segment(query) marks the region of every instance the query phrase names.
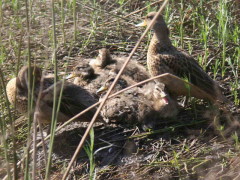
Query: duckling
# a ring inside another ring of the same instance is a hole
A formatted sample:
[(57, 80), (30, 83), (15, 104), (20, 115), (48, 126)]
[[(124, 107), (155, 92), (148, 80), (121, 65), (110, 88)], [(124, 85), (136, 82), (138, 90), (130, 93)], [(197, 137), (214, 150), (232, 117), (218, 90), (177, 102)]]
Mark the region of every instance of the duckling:
[(103, 49), (99, 49), (99, 53), (96, 59), (91, 59), (89, 63), (89, 64), (93, 69), (97, 71), (102, 71), (100, 70), (106, 67), (106, 66), (110, 64), (115, 63), (115, 62), (111, 57), (109, 50), (105, 48), (101, 48)]
[(93, 68), (87, 64), (82, 62), (79, 62), (74, 68), (72, 74), (71, 74), (66, 78), (69, 79), (74, 78), (73, 83), (77, 85), (84, 86), (85, 86), (90, 83), (92, 79), (96, 78), (96, 75)]
[[(182, 78), (187, 78), (190, 82), (204, 91), (214, 97), (215, 100), (219, 100), (223, 102), (227, 100), (225, 96), (222, 94), (220, 86), (206, 73), (194, 58), (185, 52), (179, 50), (173, 46), (169, 37), (169, 30), (166, 24), (162, 15), (159, 15), (155, 23), (152, 27), (154, 33), (149, 46), (147, 54), (147, 65), (151, 76), (159, 75), (165, 73), (170, 73), (174, 75), (178, 76)], [(145, 21), (137, 26), (144, 26), (149, 24), (156, 14), (156, 12), (151, 12), (145, 17)]]
[[(41, 69), (36, 66), (32, 66), (30, 70), (31, 74), (30, 77), (35, 79), (34, 84), (34, 94), (33, 101), (36, 106), (35, 109), (37, 113), (37, 116), (42, 123), (47, 124), (51, 122), (53, 105), (54, 99), (54, 85), (56, 88), (56, 96), (58, 101), (61, 94), (60, 106), (58, 116), (58, 122), (62, 122), (66, 121), (88, 107), (92, 105), (97, 102), (95, 98), (87, 91), (81, 87), (68, 82), (63, 81), (59, 81), (55, 84), (53, 83), (53, 79), (47, 79), (43, 77), (42, 83), (41, 84), (42, 73)], [(29, 85), (28, 82), (28, 67), (24, 66), (20, 71), (17, 77), (9, 82), (7, 86), (8, 97), (11, 104), (15, 105), (15, 92), (16, 94), (16, 98), (17, 110), (21, 112), (27, 112), (27, 105)], [(90, 121), (96, 109), (91, 110), (93, 111), (89, 111), (79, 118), (77, 119), (80, 121)], [(43, 90), (44, 91), (40, 92), (40, 88), (43, 83)], [(39, 99), (39, 104), (36, 104), (38, 97)]]
[[(120, 56), (115, 56), (111, 57), (109, 50), (105, 48), (103, 48), (99, 50), (99, 54), (97, 58), (96, 59), (92, 59), (89, 64), (96, 72), (110, 71), (117, 74), (120, 70), (124, 63), (127, 58), (128, 57)], [(148, 79), (150, 76), (145, 67), (137, 62), (136, 60), (131, 60), (128, 64), (123, 73), (123, 75), (129, 76), (134, 80), (137, 82), (139, 82)]]
[[(60, 101), (60, 106), (58, 115), (57, 120), (58, 118), (58, 122), (64, 122), (68, 120), (90, 106), (96, 103), (97, 102), (96, 100), (88, 91), (81, 87), (76, 85), (69, 82), (60, 81), (55, 84), (44, 90), (40, 95), (40, 99), (39, 103), (37, 107), (38, 113), (38, 117), (42, 123), (47, 123), (51, 122), (53, 106), (54, 98), (54, 86), (56, 86), (57, 99), (58, 99), (62, 96), (61, 100)], [(94, 114), (96, 109), (93, 109), (82, 115), (81, 117), (77, 118), (77, 120), (84, 122), (89, 122), (92, 118)], [(62, 91), (62, 95), (61, 96), (61, 91)]]
[(141, 88), (139, 88), (140, 92), (146, 96), (149, 101), (150, 99), (153, 109), (155, 110), (159, 113), (160, 117), (165, 118), (171, 118), (175, 117), (178, 113), (178, 108), (179, 106), (177, 102), (174, 98), (170, 97), (169, 92), (168, 94), (165, 88), (165, 84), (157, 82), (158, 83), (153, 82), (149, 82)]
[[(164, 91), (160, 86), (155, 83), (149, 83), (140, 88), (139, 87), (135, 87), (128, 90), (110, 99), (108, 99), (101, 112), (103, 118), (108, 121), (115, 121), (119, 122), (123, 121), (130, 124), (135, 123), (139, 123), (143, 125), (144, 129), (146, 127), (153, 128), (156, 123), (163, 118), (171, 118), (177, 115), (178, 110), (177, 109), (177, 102), (171, 99)], [(118, 81), (116, 85), (111, 93), (113, 93), (125, 88), (130, 84), (127, 76), (122, 76)], [(99, 90), (98, 92), (102, 92), (106, 91), (113, 81), (115, 77), (110, 77), (105, 83)]]
[[(73, 72), (66, 78), (69, 80), (73, 78), (75, 79), (72, 82), (76, 85), (82, 86), (83, 87), (87, 90), (93, 95), (97, 98), (99, 98), (96, 93), (96, 92), (106, 80), (108, 77), (108, 76), (113, 72), (107, 69), (99, 70), (101, 69), (97, 68), (102, 66), (99, 64), (94, 64), (97, 62), (101, 62), (98, 60), (96, 61), (96, 59), (85, 59), (80, 61), (79, 61), (75, 67), (74, 66)], [(106, 59), (105, 62), (109, 63), (106, 56), (103, 56), (103, 55), (100, 50), (100, 52), (97, 58), (97, 59), (101, 58)]]
[(99, 97), (96, 93), (97, 91), (101, 86), (108, 78), (111, 73), (109, 71), (105, 71), (105, 73), (101, 72), (102, 73), (95, 73), (94, 69), (90, 66), (86, 67), (80, 65), (82, 64), (78, 64), (74, 69), (73, 73), (69, 75), (67, 79), (72, 78), (74, 78), (73, 83), (73, 84), (84, 87), (84, 89), (88, 90), (94, 97), (99, 98)]

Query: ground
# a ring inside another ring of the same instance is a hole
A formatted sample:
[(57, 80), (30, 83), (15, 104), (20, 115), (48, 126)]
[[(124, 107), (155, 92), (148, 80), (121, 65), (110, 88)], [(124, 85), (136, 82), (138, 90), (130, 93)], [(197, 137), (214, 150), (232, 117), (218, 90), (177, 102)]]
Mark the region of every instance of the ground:
[[(69, 179), (89, 179), (91, 166), (95, 163), (94, 175), (96, 179), (239, 179), (240, 166), (239, 147), (239, 134), (240, 96), (239, 77), (240, 53), (239, 40), (240, 30), (239, 1), (234, 0), (207, 1), (203, 0), (186, 2), (180, 0), (171, 1), (164, 12), (166, 21), (171, 31), (171, 39), (174, 45), (190, 53), (208, 73), (211, 77), (218, 81), (228, 99), (232, 102), (231, 112), (225, 113), (212, 107), (206, 102), (199, 100), (192, 100), (185, 108), (181, 108), (179, 114), (176, 119), (162, 121), (156, 129), (145, 132), (138, 126), (118, 124), (111, 124), (107, 126), (96, 124), (94, 128), (94, 160), (89, 164), (89, 158), (83, 150), (79, 155), (70, 173)], [(87, 1), (76, 1), (76, 18), (74, 18), (74, 1), (58, 1), (54, 3), (55, 7), (57, 48), (57, 63), (59, 72), (64, 72), (66, 67), (67, 72), (71, 72), (79, 57), (86, 58), (95, 58), (99, 48), (105, 47), (109, 48), (112, 54), (128, 56), (134, 46), (144, 30), (135, 26), (147, 12), (157, 10), (161, 4), (154, 1), (127, 0), (115, 0)], [(1, 3), (0, 24), (1, 32), (0, 37), (0, 52), (1, 70), (5, 83), (16, 75), (17, 69), (27, 63), (28, 51), (27, 39), (28, 40), (25, 2), (6, 1)], [(39, 65), (49, 73), (53, 72), (53, 47), (51, 1), (29, 1), (30, 33), (30, 42), (31, 62)], [(53, 153), (53, 162), (51, 172), (51, 179), (60, 179), (86, 128), (86, 124), (72, 123), (57, 133)], [(7, 168), (5, 158), (6, 149), (9, 156), (10, 167), (12, 167), (13, 158), (12, 154), (13, 144), (8, 111), (3, 89), (5, 85), (1, 84), (1, 126), (0, 177), (5, 177)], [(15, 136), (16, 141), (17, 159), (20, 160), (23, 154), (27, 139), (27, 124), (20, 121), (16, 126)], [(150, 32), (140, 46), (134, 56), (140, 63), (146, 65), (147, 46), (151, 37)], [(45, 168), (42, 148), (38, 148), (37, 179), (43, 179), (45, 174)], [(11, 107), (11, 114), (15, 120), (22, 116)], [(20, 168), (19, 179), (23, 174), (23, 169)], [(4, 144), (6, 138), (8, 145)]]

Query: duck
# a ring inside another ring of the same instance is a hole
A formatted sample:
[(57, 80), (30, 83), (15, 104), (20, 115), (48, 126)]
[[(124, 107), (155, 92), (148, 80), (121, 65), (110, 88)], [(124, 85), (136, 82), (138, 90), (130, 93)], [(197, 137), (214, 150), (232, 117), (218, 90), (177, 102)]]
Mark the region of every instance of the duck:
[(73, 72), (68, 76), (67, 75), (67, 79), (72, 79), (73, 77), (73, 83), (77, 85), (83, 86), (83, 87), (88, 85), (92, 80), (96, 78), (97, 75), (96, 74), (93, 68), (87, 64), (85, 63), (81, 62), (79, 63), (73, 68)]
[(116, 61), (112, 59), (111, 54), (110, 56), (110, 51), (106, 48), (102, 48), (98, 50), (98, 55), (95, 59), (91, 59), (89, 62), (89, 64), (96, 72), (100, 71), (106, 67), (108, 65), (115, 63)]
[[(101, 112), (101, 115), (105, 121), (109, 122), (114, 122), (119, 123), (123, 122), (127, 124), (140, 124), (144, 130), (154, 128), (157, 123), (162, 119), (169, 118), (174, 118), (178, 113), (178, 106), (177, 102), (168, 95), (163, 89), (163, 84), (159, 83), (152, 82), (140, 87), (135, 87), (128, 90), (114, 97), (107, 100)], [(123, 75), (117, 82), (111, 93), (112, 94), (129, 86), (133, 84), (133, 80), (129, 77)], [(116, 77), (110, 77), (103, 85), (98, 91), (98, 93), (102, 93), (102, 97), (113, 82)]]
[[(6, 89), (8, 100), (9, 101), (11, 105), (15, 106), (16, 110), (22, 114), (26, 115), (28, 111), (28, 66), (23, 66), (18, 73), (17, 77), (12, 78), (6, 85)], [(38, 67), (32, 66), (30, 69), (30, 73), (36, 75), (34, 78), (35, 79), (35, 83), (34, 84), (36, 92), (34, 93), (38, 93), (40, 89), (39, 89), (42, 73)], [(43, 89), (45, 89), (50, 86), (54, 83), (54, 79), (52, 78), (43, 78), (42, 84)], [(31, 74), (31, 81), (33, 81), (33, 77)]]
[[(108, 61), (110, 60), (106, 55), (105, 51), (99, 50), (99, 53), (97, 58), (93, 59), (81, 59), (81, 61), (78, 61), (74, 68), (73, 69), (72, 73), (68, 76), (67, 77), (68, 80), (73, 82), (73, 84), (84, 87), (87, 90), (97, 98), (99, 98), (96, 92), (101, 86), (108, 78), (110, 74), (114, 72), (109, 69), (104, 69), (104, 63), (109, 63)], [(100, 59), (104, 59), (105, 60), (100, 60)], [(103, 64), (99, 64), (99, 63), (103, 63)]]
[[(107, 71), (114, 74), (114, 73), (117, 74), (120, 70), (124, 63), (127, 58), (128, 57), (120, 56), (111, 56), (110, 52), (107, 48), (103, 48), (99, 50), (99, 54), (97, 58), (96, 59), (92, 59), (89, 64), (95, 71), (96, 72), (104, 73)], [(128, 64), (123, 72), (123, 75), (130, 76), (134, 81), (139, 82), (148, 79), (150, 76), (148, 72), (144, 66), (139, 63), (135, 60), (131, 60)]]
[(80, 64), (78, 64), (74, 69), (72, 73), (66, 78), (69, 79), (73, 78), (72, 83), (78, 86), (84, 87), (84, 89), (85, 89), (91, 93), (95, 98), (99, 98), (97, 91), (106, 80), (107, 78), (108, 80), (110, 73), (111, 75), (110, 71), (106, 71), (97, 73), (95, 73), (95, 71), (91, 66), (85, 67)]
[[(147, 55), (147, 65), (149, 73), (152, 77), (160, 74), (169, 73), (177, 76), (181, 78), (187, 78), (190, 83), (191, 83), (205, 92), (209, 94), (213, 97), (215, 101), (219, 101), (222, 102), (227, 101), (226, 97), (222, 93), (221, 89), (217, 82), (216, 82), (208, 75), (194, 58), (190, 55), (184, 51), (180, 50), (173, 46), (169, 37), (170, 32), (165, 21), (164, 20), (163, 15), (160, 14), (151, 28), (153, 29), (154, 33), (148, 48)], [(144, 26), (149, 25), (151, 21), (157, 13), (155, 12), (148, 13), (143, 22), (136, 26)]]
[[(68, 79), (74, 78), (73, 82), (74, 84), (82, 86), (93, 94), (96, 98), (100, 98), (96, 92), (109, 77), (118, 73), (126, 59), (126, 57), (116, 56), (111, 56), (110, 52), (107, 48), (103, 48), (98, 50), (100, 51), (99, 52), (97, 57), (93, 59), (84, 59), (84, 61), (80, 61), (75, 67), (73, 71), (68, 77)], [(138, 82), (148, 79), (150, 76), (145, 67), (140, 64), (136, 61), (132, 60), (129, 64), (123, 73), (124, 75), (129, 76), (135, 81)]]
[[(21, 113), (27, 113), (28, 95), (29, 86), (28, 81), (28, 72), (32, 72), (30, 77), (35, 79), (34, 83), (34, 87), (33, 100), (35, 107), (35, 111), (40, 122), (44, 124), (48, 124), (51, 123), (53, 106), (54, 100), (54, 87), (56, 87), (56, 96), (58, 100), (61, 96), (59, 111), (57, 118), (59, 122), (64, 122), (68, 120), (74, 116), (88, 107), (96, 103), (97, 101), (88, 91), (81, 87), (67, 81), (61, 80), (55, 83), (52, 78), (44, 78), (42, 75), (42, 71), (39, 67), (35, 66), (30, 66), (30, 71), (28, 66), (23, 66), (19, 72), (17, 77), (9, 81), (6, 87), (7, 94), (9, 101), (12, 105), (16, 104), (16, 109)], [(94, 114), (96, 109), (92, 109), (94, 110), (89, 111), (82, 116), (76, 119), (85, 122), (89, 122)], [(16, 93), (16, 98), (14, 97)]]

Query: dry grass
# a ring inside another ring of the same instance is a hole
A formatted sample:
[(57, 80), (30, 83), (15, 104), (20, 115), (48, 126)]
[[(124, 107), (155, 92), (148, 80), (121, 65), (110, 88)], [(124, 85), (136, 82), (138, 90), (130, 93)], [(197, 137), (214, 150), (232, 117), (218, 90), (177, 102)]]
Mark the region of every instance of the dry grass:
[[(94, 156), (96, 167), (96, 179), (190, 179), (206, 179), (237, 178), (239, 174), (239, 142), (238, 138), (239, 130), (239, 117), (240, 113), (239, 102), (239, 71), (240, 59), (239, 38), (240, 32), (239, 25), (240, 21), (238, 1), (193, 1), (184, 3), (180, 0), (171, 1), (165, 12), (165, 16), (171, 31), (171, 38), (176, 46), (180, 47), (189, 52), (195, 57), (211, 76), (217, 80), (224, 89), (225, 95), (236, 105), (232, 108), (233, 118), (209, 108), (207, 104), (201, 101), (191, 102), (187, 108), (179, 113), (177, 119), (162, 122), (156, 130), (146, 133), (133, 126), (113, 125), (106, 127), (97, 124), (95, 128), (94, 152), (99, 151)], [(144, 30), (137, 28), (133, 25), (138, 23), (143, 15), (149, 11), (158, 9), (158, 4), (151, 7), (144, 1), (136, 0), (130, 1), (120, 0), (116, 1), (110, 0), (102, 0), (100, 1), (76, 1), (76, 27), (74, 27), (73, 8), (71, 0), (63, 3), (63, 14), (61, 14), (61, 2), (55, 2), (58, 71), (63, 71), (68, 62), (68, 72), (77, 62), (73, 59), (79, 56), (88, 58), (95, 57), (99, 48), (107, 47), (115, 54), (128, 55)], [(0, 59), (4, 76), (6, 82), (16, 74), (18, 59), (20, 59), (20, 67), (27, 62), (27, 45), (26, 20), (24, 3), (17, 1), (4, 1), (1, 7)], [(45, 68), (47, 72), (53, 72), (53, 64), (52, 60), (53, 44), (50, 1), (30, 1), (30, 18), (31, 24), (30, 31), (31, 53), (32, 61)], [(85, 129), (82, 124), (73, 123), (69, 125), (56, 135), (53, 156), (53, 167), (51, 171), (51, 179), (60, 179)], [(78, 156), (70, 175), (70, 179), (89, 179), (89, 158), (83, 153)], [(27, 124), (21, 124), (16, 130), (16, 147), (19, 159), (22, 155), (26, 140)], [(135, 55), (141, 64), (145, 64), (147, 45), (150, 39), (150, 33), (141, 44)], [(41, 165), (44, 161), (41, 147), (38, 151), (37, 178), (42, 179), (45, 172), (45, 167)], [(4, 98), (1, 94), (1, 120), (9, 124), (7, 109)], [(4, 148), (1, 144), (0, 154), (1, 178), (6, 174), (6, 163), (4, 157)], [(12, 138), (9, 134), (7, 141), (10, 167), (12, 167)], [(12, 109), (12, 114), (16, 120), (20, 115)], [(24, 171), (20, 170), (20, 178)], [(149, 4), (155, 2), (150, 0)]]

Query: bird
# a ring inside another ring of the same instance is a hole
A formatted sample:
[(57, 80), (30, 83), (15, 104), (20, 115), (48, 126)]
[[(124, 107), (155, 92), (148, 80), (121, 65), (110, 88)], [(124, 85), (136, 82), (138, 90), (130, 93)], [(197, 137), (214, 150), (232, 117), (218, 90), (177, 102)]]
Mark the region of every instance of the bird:
[[(135, 87), (128, 90), (114, 97), (107, 100), (101, 112), (102, 117), (107, 121), (116, 121), (117, 123), (122, 122), (129, 124), (133, 124), (137, 123), (141, 124), (144, 129), (154, 128), (156, 123), (160, 120), (164, 118), (172, 118), (176, 116), (178, 112), (178, 107), (177, 102), (172, 99), (164, 92), (163, 87), (153, 82), (147, 84), (142, 87)], [(133, 84), (133, 80), (129, 77), (124, 75), (117, 81), (117, 83), (113, 89), (112, 94), (129, 86)], [(115, 77), (110, 77), (103, 85), (98, 92), (103, 94), (110, 86), (113, 81), (114, 81)]]
[[(104, 73), (107, 71), (111, 73), (113, 73), (117, 74), (120, 70), (124, 63), (127, 58), (128, 57), (120, 56), (115, 56), (117, 55), (111, 56), (109, 49), (103, 48), (99, 50), (99, 54), (97, 58), (96, 59), (92, 59), (89, 64), (95, 71), (95, 72), (100, 73), (98, 72)], [(145, 67), (139, 63), (135, 60), (131, 60), (126, 67), (123, 72), (123, 75), (129, 76), (134, 80), (137, 82), (139, 82), (148, 79), (150, 76)]]
[(92, 58), (89, 62), (89, 65), (96, 71), (102, 71), (100, 70), (106, 67), (106, 66), (110, 64), (115, 63), (115, 62), (112, 58), (110, 54), (110, 52), (107, 48), (103, 48), (98, 50), (98, 54), (97, 58), (93, 59)]
[[(157, 18), (155, 22), (152, 27), (154, 33), (148, 48), (147, 57), (147, 64), (150, 75), (154, 76), (166, 73), (169, 73), (177, 76), (181, 78), (187, 78), (191, 83), (210, 95), (214, 97), (214, 100), (222, 102), (227, 101), (226, 97), (222, 93), (220, 86), (207, 74), (199, 64), (192, 56), (181, 50), (180, 50), (173, 46), (169, 37), (170, 32), (166, 24), (162, 15), (160, 14)], [(148, 13), (143, 22), (136, 26), (144, 26), (149, 25), (151, 21), (157, 13), (155, 12)]]
[(80, 86), (89, 91), (95, 98), (99, 98), (99, 97), (96, 92), (106, 80), (109, 77), (110, 71), (104, 71), (96, 73), (94, 69), (91, 66), (87, 65), (78, 64), (74, 69), (72, 73), (66, 78), (69, 79), (73, 78), (73, 84)]
[[(24, 65), (19, 72), (17, 77), (9, 81), (6, 87), (6, 89), (9, 101), (12, 105), (17, 104), (16, 107), (17, 110), (22, 113), (27, 113), (28, 97), (28, 93), (30, 89), (30, 86), (28, 82), (28, 72), (31, 73), (29, 77), (35, 80), (34, 83), (33, 100), (35, 107), (34, 109), (40, 122), (44, 124), (48, 124), (51, 123), (53, 106), (54, 102), (54, 88), (56, 88), (56, 100), (60, 103), (58, 117), (57, 115), (58, 122), (64, 122), (90, 106), (97, 102), (97, 101), (88, 91), (83, 88), (72, 83), (61, 80), (55, 83), (52, 78), (46, 78), (42, 77), (42, 70), (38, 67), (34, 65), (29, 67)], [(95, 112), (95, 109), (92, 109), (77, 119), (77, 120), (86, 122), (90, 121)], [(16, 98), (14, 97), (16, 93)]]
[(104, 66), (105, 67), (104, 63), (110, 64), (109, 63), (108, 61), (109, 59), (106, 55), (105, 51), (99, 50), (99, 53), (96, 59), (81, 59), (81, 61), (78, 61), (76, 65), (73, 69), (73, 71), (67, 78), (68, 80), (73, 79), (72, 81), (75, 85), (79, 85), (83, 87), (91, 93), (97, 98), (99, 98), (96, 93), (96, 92), (106, 80), (109, 76), (109, 74), (114, 73), (114, 72), (106, 68), (105, 70)]
[[(120, 70), (122, 66), (126, 59), (126, 57), (120, 56), (113, 56), (113, 58), (110, 54), (110, 51), (106, 48), (101, 48), (103, 49), (99, 49), (99, 52), (97, 57), (96, 58), (88, 59), (84, 59), (84, 61), (80, 61), (76, 66), (73, 71), (67, 78), (68, 79), (74, 78), (73, 82), (74, 84), (82, 86), (93, 94), (96, 98), (98, 97), (96, 93), (96, 92), (108, 78), (112, 75), (116, 75)], [(130, 76), (133, 80), (137, 82), (145, 80), (149, 78), (150, 77), (145, 67), (138, 63), (137, 61), (133, 60), (128, 65), (124, 71), (123, 74), (127, 76)]]
[(83, 86), (83, 87), (88, 85), (91, 81), (97, 77), (97, 75), (92, 67), (87, 64), (86, 63), (81, 61), (73, 68), (73, 72), (65, 79), (67, 79), (69, 80), (73, 78), (73, 83), (77, 85)]
[(17, 77), (13, 78), (7, 83), (6, 88), (6, 89), (8, 100), (18, 111), (19, 112), (23, 114), (25, 114), (27, 113), (28, 103), (27, 97), (26, 95), (22, 95), (20, 91), (19, 93), (19, 90), (17, 94), (17, 90), (16, 84), (17, 78), (15, 78)]
[[(10, 103), (11, 104), (16, 107), (16, 110), (21, 113), (25, 115), (27, 114), (28, 110), (28, 90), (29, 86), (28, 77), (28, 66), (23, 66), (18, 73), (17, 77), (12, 78), (7, 84), (6, 87), (7, 96)], [(35, 74), (35, 88), (36, 92), (34, 93), (38, 93), (40, 89), (39, 88), (41, 77), (42, 72), (41, 71), (38, 67), (32, 66), (30, 69), (30, 76), (32, 82), (33, 78), (33, 74)], [(53, 84), (54, 82), (53, 78), (43, 78), (43, 80), (41, 84), (43, 88), (44, 89), (45, 89)]]

